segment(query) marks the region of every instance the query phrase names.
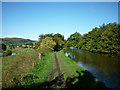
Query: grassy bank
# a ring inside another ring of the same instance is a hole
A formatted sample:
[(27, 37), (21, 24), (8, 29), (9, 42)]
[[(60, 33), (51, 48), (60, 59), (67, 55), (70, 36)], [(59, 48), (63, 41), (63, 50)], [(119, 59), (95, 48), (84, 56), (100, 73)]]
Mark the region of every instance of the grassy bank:
[(22, 79), (30, 69), (34, 67), (34, 66), (37, 62), (38, 60), (38, 56), (37, 52), (33, 49), (21, 49), (19, 50), (15, 50), (17, 53), (17, 55), (3, 57), (2, 60), (2, 87), (4, 88), (13, 87), (22, 80)]
[(92, 75), (92, 74), (83, 68), (77, 65), (76, 62), (75, 62), (68, 57), (66, 56), (65, 55), (63, 50), (59, 52), (58, 51), (57, 56), (59, 60), (61, 72), (63, 73), (66, 83), (66, 88), (104, 88), (106, 87), (102, 82), (98, 81), (98, 79)]
[[(42, 55), (41, 59), (38, 59), (38, 57), (36, 51), (32, 50), (24, 49), (23, 52), (21, 50), (15, 52), (19, 55), (13, 56), (9, 56), (4, 58), (3, 61), (3, 70), (4, 68), (3, 75), (3, 84), (4, 88), (8, 88), (9, 86), (15, 88), (36, 88), (34, 89), (42, 88), (46, 88), (50, 87), (49, 85), (53, 83), (52, 88), (61, 88), (60, 83), (61, 83), (60, 81), (61, 75), (60, 77), (58, 70), (56, 73), (55, 71), (53, 75), (50, 73), (54, 71), (59, 69), (56, 69), (58, 65), (56, 63), (56, 59), (57, 57), (60, 70), (64, 78), (64, 82), (65, 88), (100, 88), (105, 87), (105, 85), (97, 80), (93, 75), (83, 68), (77, 65), (76, 62), (75, 62), (65, 55), (63, 50), (59, 52), (49, 52)], [(51, 78), (51, 74), (53, 78), (51, 82)], [(55, 59), (55, 54), (56, 56), (56, 58)], [(32, 59), (29, 59), (30, 58)], [(14, 63), (11, 63), (12, 62)]]
[(59, 52), (58, 51), (57, 56), (59, 60), (61, 72), (64, 74), (66, 80), (67, 77), (77, 76), (78, 74), (75, 72), (78, 71), (82, 74), (82, 71), (85, 71), (85, 69), (77, 65), (75, 61), (71, 60), (69, 57), (65, 56), (64, 52), (63, 51), (63, 50)]
[(47, 83), (45, 82), (48, 82), (50, 78), (50, 74), (52, 71), (52, 58), (53, 52), (48, 52), (50, 53), (45, 53), (45, 55), (41, 57), (41, 61), (40, 59), (37, 64), (36, 64), (34, 68), (29, 71), (26, 76), (24, 76), (22, 81), (15, 87), (18, 88), (45, 88)]

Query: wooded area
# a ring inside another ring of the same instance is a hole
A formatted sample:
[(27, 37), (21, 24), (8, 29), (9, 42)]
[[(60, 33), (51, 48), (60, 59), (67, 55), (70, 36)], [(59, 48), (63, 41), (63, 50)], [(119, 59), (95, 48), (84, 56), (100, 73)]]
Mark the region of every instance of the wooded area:
[(86, 34), (85, 34), (82, 36), (78, 33), (77, 32), (71, 35), (68, 39), (66, 43), (66, 46), (79, 48), (80, 49), (89, 50), (87, 51), (102, 53), (109, 53), (120, 54), (120, 38), (119, 40), (120, 34), (120, 24), (114, 23), (110, 23), (106, 25), (104, 24), (98, 28), (96, 27)]

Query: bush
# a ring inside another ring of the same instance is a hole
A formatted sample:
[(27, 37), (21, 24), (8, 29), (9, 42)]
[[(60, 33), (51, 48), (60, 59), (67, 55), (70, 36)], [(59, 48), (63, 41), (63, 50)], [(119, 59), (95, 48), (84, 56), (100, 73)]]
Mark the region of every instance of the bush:
[(2, 50), (5, 51), (7, 49), (5, 44), (2, 43)]
[(7, 51), (3, 51), (3, 56), (7, 56), (12, 55), (12, 51), (8, 50)]

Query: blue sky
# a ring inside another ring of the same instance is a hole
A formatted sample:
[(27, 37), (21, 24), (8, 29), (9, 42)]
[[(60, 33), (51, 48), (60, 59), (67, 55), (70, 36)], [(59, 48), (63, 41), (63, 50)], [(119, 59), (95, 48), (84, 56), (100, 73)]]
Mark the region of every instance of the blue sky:
[(59, 33), (65, 36), (65, 38), (69, 37), (70, 34), (72, 34), (77, 31), (78, 32), (82, 34), (84, 34), (92, 30), (92, 28), (97, 27), (98, 27), (103, 24), (106, 24), (114, 22), (118, 22), (118, 3), (116, 2), (62, 2), (18, 2), (3, 2), (2, 5), (2, 33), (3, 37), (19, 37), (26, 38), (34, 40), (38, 40), (38, 36), (41, 34), (52, 33)]

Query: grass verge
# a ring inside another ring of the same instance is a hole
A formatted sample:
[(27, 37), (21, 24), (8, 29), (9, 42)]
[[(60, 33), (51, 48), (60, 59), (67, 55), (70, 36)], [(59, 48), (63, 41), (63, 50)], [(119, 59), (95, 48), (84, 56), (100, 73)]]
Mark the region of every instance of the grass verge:
[[(33, 49), (21, 49), (19, 53), (19, 49), (17, 52), (17, 55), (3, 57), (2, 60), (2, 87), (5, 88), (9, 88), (13, 87), (21, 81), (22, 79), (30, 69), (34, 67), (34, 66), (37, 62), (38, 60), (38, 56), (37, 52)], [(29, 53), (26, 52), (30, 51), (29, 52)]]
[(79, 75), (75, 72), (78, 71), (82, 74), (82, 71), (85, 71), (85, 69), (76, 64), (77, 63), (69, 58), (70, 57), (65, 56), (64, 52), (63, 51), (63, 50), (59, 52), (58, 51), (57, 55), (60, 65), (61, 72), (64, 74), (66, 80), (67, 77), (77, 76)]
[(62, 51), (58, 52), (57, 53), (57, 57), (59, 61), (60, 65), (60, 67), (61, 71), (64, 76), (66, 84), (66, 86), (64, 87), (69, 88), (106, 88), (106, 87), (102, 82), (98, 81), (99, 80), (95, 77), (89, 72), (83, 68), (76, 64), (77, 63), (69, 58), (70, 57), (65, 56), (63, 49)]
[(19, 85), (15, 87), (18, 88), (45, 88), (47, 83), (45, 82), (48, 82), (50, 78), (50, 74), (52, 71), (52, 58), (53, 52), (48, 52), (50, 53), (46, 53), (43, 57), (42, 55), (41, 61), (40, 59), (37, 64), (36, 64), (34, 68), (29, 71), (26, 76), (24, 76), (22, 81), (18, 84)]

